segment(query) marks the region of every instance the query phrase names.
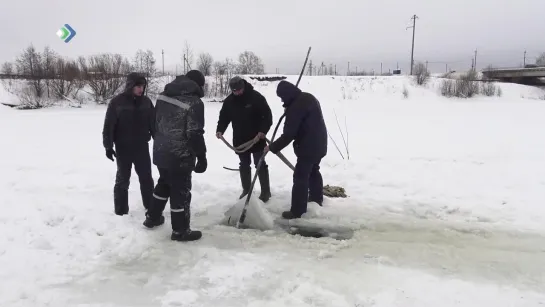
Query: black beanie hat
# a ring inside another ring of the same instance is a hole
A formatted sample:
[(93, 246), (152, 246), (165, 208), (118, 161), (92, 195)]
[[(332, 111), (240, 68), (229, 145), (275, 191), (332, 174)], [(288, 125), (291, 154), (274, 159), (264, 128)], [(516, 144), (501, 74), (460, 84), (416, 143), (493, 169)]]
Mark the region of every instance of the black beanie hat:
[(200, 87), (204, 87), (205, 83), (205, 78), (203, 74), (200, 71), (196, 70), (192, 70), (186, 73), (186, 77), (187, 77), (198, 84)]
[(238, 76), (234, 76), (229, 82), (230, 89), (233, 90), (231, 91), (239, 90), (245, 87), (244, 80), (240, 77)]

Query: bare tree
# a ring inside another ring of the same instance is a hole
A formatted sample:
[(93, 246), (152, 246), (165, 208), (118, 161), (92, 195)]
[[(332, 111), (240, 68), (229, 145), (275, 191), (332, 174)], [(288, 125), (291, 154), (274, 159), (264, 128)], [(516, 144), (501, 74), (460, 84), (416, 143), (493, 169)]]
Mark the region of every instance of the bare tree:
[(14, 75), (15, 71), (13, 63), (9, 62), (6, 62), (2, 64), (2, 68), (1, 72), (9, 77), (5, 78), (1, 78), (1, 82), (5, 90), (9, 93), (14, 94), (14, 81), (10, 76)]
[(42, 58), (43, 62), (43, 72), (45, 80), (45, 84), (47, 93), (47, 97), (51, 97), (51, 84), (52, 80), (56, 78), (56, 73), (55, 68), (56, 62), (59, 57), (57, 53), (48, 46), (47, 45), (44, 49)]
[(227, 69), (225, 63), (219, 61), (214, 63), (213, 67), (213, 71), (215, 78), (215, 87), (213, 90), (208, 93), (214, 96), (220, 96), (217, 94), (225, 92), (224, 91), (225, 83), (225, 76)]
[(535, 65), (536, 64), (538, 66), (545, 66), (545, 52), (541, 54), (537, 57)]
[(130, 62), (120, 54), (100, 54), (96, 55), (90, 56), (87, 59), (80, 56), (78, 60), (84, 79), (91, 89), (96, 102), (100, 104), (105, 104), (110, 99), (114, 97), (122, 88), (125, 82), (125, 78), (130, 69)]
[(131, 70), (142, 74), (146, 77), (147, 81), (146, 94), (152, 96), (152, 98), (158, 94), (160, 89), (159, 84), (159, 76), (158, 71), (156, 65), (156, 60), (152, 51), (150, 50), (144, 51), (140, 48), (133, 59)]
[(18, 73), (28, 80), (29, 86), (32, 87), (34, 95), (41, 98), (44, 93), (45, 84), (44, 80), (43, 57), (41, 53), (37, 51), (33, 45), (29, 45), (23, 52), (16, 60), (16, 64)]
[(8, 75), (12, 75), (14, 74), (14, 70), (13, 63), (10, 62), (6, 62), (2, 64), (2, 68), (1, 72), (4, 74)]
[(212, 74), (212, 72), (213, 58), (211, 54), (207, 53), (201, 53), (199, 56), (197, 63), (197, 69), (202, 72), (205, 76), (208, 76)]
[(230, 94), (230, 89), (228, 85), (230, 80), (236, 72), (237, 66), (231, 59), (227, 58), (224, 62), (215, 62), (213, 66), (213, 73), (215, 77), (214, 86), (207, 91), (207, 96), (221, 97)]
[(430, 73), (426, 67), (425, 63), (419, 62), (415, 64), (414, 71), (416, 83), (419, 85), (424, 85), (427, 81), (429, 79)]
[(131, 70), (144, 74), (147, 77), (153, 77), (157, 75), (156, 60), (152, 51), (150, 50), (144, 51), (140, 48), (136, 53), (132, 63)]
[(254, 53), (250, 51), (245, 51), (239, 55), (239, 66), (238, 73), (243, 74), (264, 74), (264, 65), (259, 57)]
[(46, 48), (44, 54), (37, 51), (32, 44), (24, 50), (22, 54), (17, 57), (16, 62), (16, 66), (18, 74), (25, 79), (25, 80), (19, 89), (15, 90), (14, 93), (20, 100), (21, 104), (20, 108), (31, 109), (41, 108), (49, 106), (51, 102), (47, 96), (46, 78), (51, 77), (50, 67), (46, 67), (46, 62), (48, 64), (53, 54)]
[(51, 80), (51, 85), (53, 93), (58, 99), (76, 98), (79, 91), (83, 88), (84, 84), (81, 78), (81, 74), (80, 70), (76, 61), (72, 60), (67, 60), (63, 58), (59, 58), (56, 60), (55, 67), (56, 77)]

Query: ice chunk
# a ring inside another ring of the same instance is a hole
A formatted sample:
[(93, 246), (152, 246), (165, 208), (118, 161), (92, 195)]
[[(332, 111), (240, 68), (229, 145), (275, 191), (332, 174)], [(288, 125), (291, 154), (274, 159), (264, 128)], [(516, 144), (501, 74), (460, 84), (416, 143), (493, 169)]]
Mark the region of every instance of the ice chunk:
[[(271, 215), (265, 207), (262, 201), (252, 196), (249, 201), (246, 213), (246, 217), (244, 221), (241, 226), (247, 228), (263, 230), (269, 230), (273, 229), (274, 225), (274, 221)], [(222, 219), (222, 224), (232, 226), (236, 226), (241, 214), (246, 198), (240, 200), (227, 211), (223, 220)]]

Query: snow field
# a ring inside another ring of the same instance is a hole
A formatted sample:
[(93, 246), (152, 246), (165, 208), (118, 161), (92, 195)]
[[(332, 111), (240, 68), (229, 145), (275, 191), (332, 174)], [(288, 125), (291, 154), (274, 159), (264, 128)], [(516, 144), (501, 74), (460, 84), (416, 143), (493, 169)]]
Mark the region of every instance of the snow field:
[[(415, 87), (408, 78), (357, 78), (303, 77), (300, 88), (316, 95), (321, 101), (329, 131), (345, 155), (343, 142), (336, 125), (334, 110), (343, 129), (346, 115), (350, 160), (343, 160), (332, 143), (321, 167), (325, 184), (343, 186), (350, 198), (326, 200), (323, 208), (311, 205), (307, 219), (359, 228), (351, 241), (303, 238), (273, 231), (244, 230), (218, 225), (227, 210), (237, 203), (240, 192), (238, 173), (224, 170), (222, 166), (237, 167), (238, 159), (214, 134), (220, 103), (206, 103), (206, 138), (210, 165), (206, 173), (193, 175), (192, 227), (203, 231), (203, 240), (186, 244), (170, 241), (170, 216), (167, 209), (165, 225), (150, 232), (141, 226), (144, 216), (138, 188), (138, 178), (133, 171), (130, 192), (130, 216), (113, 216), (112, 192), (116, 165), (105, 158), (100, 137), (105, 107), (86, 106), (82, 109), (60, 108), (32, 111), (16, 111), (0, 105), (0, 126), (2, 145), (0, 188), (0, 268), (0, 306), (346, 306), (539, 306), (545, 303), (545, 243), (544, 232), (545, 140), (538, 135), (543, 128), (544, 103), (530, 98), (543, 94), (532, 88), (502, 84), (504, 97), (451, 100), (433, 94), (434, 80), (428, 89)], [(264, 206), (274, 218), (289, 208), (292, 171), (276, 157), (268, 154), (273, 198)], [(275, 94), (276, 83), (251, 82), (266, 96), (273, 111), (275, 125), (282, 112), (281, 103)], [(296, 160), (290, 146), (283, 152), (293, 164)], [(402, 98), (403, 87), (409, 88), (409, 99)], [(231, 140), (230, 128), (225, 139)], [(255, 194), (260, 192), (257, 180)], [(154, 180), (159, 176), (154, 167)]]

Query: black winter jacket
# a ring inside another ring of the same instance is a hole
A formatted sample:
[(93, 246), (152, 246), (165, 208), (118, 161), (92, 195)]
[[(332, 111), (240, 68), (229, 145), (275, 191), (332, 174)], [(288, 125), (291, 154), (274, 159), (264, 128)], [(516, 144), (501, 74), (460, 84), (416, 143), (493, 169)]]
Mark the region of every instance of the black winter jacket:
[(302, 92), (292, 84), (286, 81), (281, 81), (277, 90), (277, 95), (283, 99), (286, 116), (282, 135), (269, 146), (270, 151), (276, 154), (286, 147), (289, 143), (293, 141), (294, 152), (298, 158), (320, 159), (327, 155), (328, 137), (327, 130), (320, 105), (317, 99), (311, 93)]
[(163, 92), (158, 96), (156, 104), (156, 132), (153, 149), (153, 163), (160, 168), (193, 170), (197, 157), (205, 157), (206, 153), (206, 147), (204, 137), (204, 127), (205, 123), (204, 114), (204, 105), (201, 99), (204, 95), (203, 90), (199, 85), (185, 76), (178, 76), (174, 81), (166, 85)]
[(143, 145), (148, 143), (155, 133), (155, 115), (153, 103), (147, 96), (143, 95), (139, 97), (132, 94), (132, 89), (138, 78), (145, 80), (145, 78), (135, 73), (132, 73), (127, 76), (124, 92), (114, 97), (108, 105), (104, 121), (102, 134), (103, 138), (103, 146), (107, 149), (112, 149), (115, 143), (116, 149), (120, 148), (129, 150)]
[[(236, 96), (231, 93), (224, 101), (220, 112), (216, 132), (226, 133), (225, 132), (230, 123), (232, 123), (233, 135), (232, 145), (236, 147), (246, 142), (251, 140), (260, 132), (267, 134), (272, 124), (272, 112), (264, 96), (254, 90), (253, 86), (244, 80), (245, 85), (244, 92), (241, 96)], [(247, 152), (253, 152), (262, 151), (266, 145), (266, 140), (260, 140)]]

